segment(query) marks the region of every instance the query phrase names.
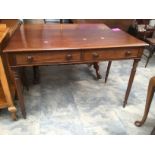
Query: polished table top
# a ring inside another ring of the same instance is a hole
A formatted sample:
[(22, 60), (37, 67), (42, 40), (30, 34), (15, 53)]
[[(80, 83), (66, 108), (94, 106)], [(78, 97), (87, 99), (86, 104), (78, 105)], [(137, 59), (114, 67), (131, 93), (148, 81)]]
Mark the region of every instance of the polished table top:
[(29, 52), (36, 51), (48, 51), (59, 50), (86, 49), (96, 49), (107, 48), (128, 47), (137, 47), (144, 46), (148, 45), (143, 41), (139, 40), (123, 31), (119, 30), (113, 30), (109, 29), (106, 25), (102, 24), (27, 24), (23, 24), (15, 33), (8, 44), (8, 45), (4, 50), (3, 52), (22, 52), (27, 51), (25, 52), (31, 51)]

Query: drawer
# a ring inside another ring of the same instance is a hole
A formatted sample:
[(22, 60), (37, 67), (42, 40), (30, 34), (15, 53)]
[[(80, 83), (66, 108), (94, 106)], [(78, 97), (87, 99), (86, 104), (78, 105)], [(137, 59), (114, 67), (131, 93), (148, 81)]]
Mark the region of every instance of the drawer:
[(138, 55), (139, 51), (139, 48), (130, 48), (128, 49), (122, 48), (120, 49), (111, 49), (95, 50), (94, 51), (90, 50), (84, 51), (84, 60), (87, 61), (94, 60), (92, 61), (99, 60), (106, 60), (110, 59), (108, 60), (113, 59), (111, 60), (127, 59), (139, 57)]
[(18, 52), (15, 57), (16, 57), (16, 64), (19, 65), (25, 65), (38, 64), (57, 63), (65, 63), (80, 61), (81, 53), (80, 51), (67, 52), (66, 50), (66, 52), (62, 51), (53, 51), (51, 52), (42, 52), (26, 53), (22, 53), (18, 54)]

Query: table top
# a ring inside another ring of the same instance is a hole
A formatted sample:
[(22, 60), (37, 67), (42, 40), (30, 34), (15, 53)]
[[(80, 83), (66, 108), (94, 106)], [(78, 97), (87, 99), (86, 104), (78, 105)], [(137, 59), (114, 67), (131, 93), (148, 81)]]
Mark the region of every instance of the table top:
[(5, 49), (4, 48), (3, 52), (21, 52), (44, 51), (66, 50), (87, 49), (98, 49), (107, 48), (128, 47), (140, 47), (147, 46), (148, 44), (130, 35), (123, 31), (119, 30), (113, 30), (109, 29), (106, 25), (102, 24), (27, 24), (23, 25), (22, 25), (18, 28)]

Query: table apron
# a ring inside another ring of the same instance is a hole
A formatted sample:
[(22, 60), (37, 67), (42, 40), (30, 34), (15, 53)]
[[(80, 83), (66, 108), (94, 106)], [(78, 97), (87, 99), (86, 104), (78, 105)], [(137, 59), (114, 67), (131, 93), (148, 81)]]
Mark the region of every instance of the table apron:
[(27, 52), (23, 52), (7, 53), (7, 56), (10, 67), (30, 66), (44, 65), (61, 64), (80, 64), (103, 61), (116, 60), (138, 59), (142, 59), (141, 58), (143, 52), (142, 48), (135, 48), (129, 47), (131, 48), (110, 49), (105, 49), (77, 50), (73, 51), (69, 50), (63, 51), (43, 51)]

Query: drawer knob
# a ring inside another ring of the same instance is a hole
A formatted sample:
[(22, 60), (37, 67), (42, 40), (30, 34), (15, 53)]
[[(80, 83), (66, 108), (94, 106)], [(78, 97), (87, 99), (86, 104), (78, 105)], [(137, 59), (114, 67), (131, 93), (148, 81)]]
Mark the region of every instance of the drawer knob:
[(27, 56), (27, 60), (30, 64), (33, 60), (33, 57), (31, 56)]
[(95, 52), (93, 53), (92, 54), (94, 58), (98, 58), (99, 56), (99, 54)]
[(72, 55), (71, 54), (67, 54), (66, 57), (67, 60), (71, 60), (72, 59)]
[(127, 51), (125, 54), (126, 56), (130, 56), (131, 55), (131, 51)]

